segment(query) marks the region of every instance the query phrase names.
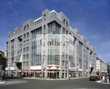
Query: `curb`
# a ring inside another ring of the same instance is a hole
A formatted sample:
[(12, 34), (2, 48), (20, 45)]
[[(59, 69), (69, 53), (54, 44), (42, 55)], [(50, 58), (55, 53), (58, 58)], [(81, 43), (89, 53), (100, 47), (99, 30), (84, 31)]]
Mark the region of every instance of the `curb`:
[[(37, 78), (34, 77), (30, 78), (22, 78), (25, 79), (29, 79), (40, 80), (70, 80), (66, 79), (52, 79), (46, 78), (48, 79), (42, 78)], [(71, 80), (80, 79), (85, 79), (85, 77), (81, 77), (79, 78), (70, 78), (70, 79)], [(86, 76), (86, 78), (87, 78), (87, 77)]]

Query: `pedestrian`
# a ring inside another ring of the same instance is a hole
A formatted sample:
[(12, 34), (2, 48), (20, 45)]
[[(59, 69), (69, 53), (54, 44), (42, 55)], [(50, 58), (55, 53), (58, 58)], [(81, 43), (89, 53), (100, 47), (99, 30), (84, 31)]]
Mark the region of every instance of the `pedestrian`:
[(107, 83), (108, 85), (110, 81), (109, 82), (109, 77), (108, 75), (106, 79)]
[(5, 80), (5, 71), (2, 70), (1, 74), (2, 80)]
[(69, 81), (71, 77), (71, 76), (69, 73)]
[(102, 78), (102, 82), (105, 82), (105, 76), (103, 74)]

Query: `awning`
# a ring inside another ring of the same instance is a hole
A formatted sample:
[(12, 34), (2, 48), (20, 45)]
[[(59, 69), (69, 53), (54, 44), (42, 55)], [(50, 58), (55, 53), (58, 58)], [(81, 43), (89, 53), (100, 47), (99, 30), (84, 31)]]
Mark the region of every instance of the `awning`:
[(41, 70), (41, 66), (31, 66), (30, 69), (33, 70)]
[(6, 70), (16, 70), (15, 67), (6, 67)]

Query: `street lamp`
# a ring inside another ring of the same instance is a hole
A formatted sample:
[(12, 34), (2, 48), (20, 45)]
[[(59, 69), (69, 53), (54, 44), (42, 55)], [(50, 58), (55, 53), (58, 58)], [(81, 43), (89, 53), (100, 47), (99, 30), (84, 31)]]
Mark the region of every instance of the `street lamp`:
[(79, 64), (77, 64), (76, 68), (77, 74), (77, 78), (79, 75)]
[(69, 78), (69, 67), (68, 62), (69, 61), (65, 60), (65, 65), (66, 73), (66, 77)]

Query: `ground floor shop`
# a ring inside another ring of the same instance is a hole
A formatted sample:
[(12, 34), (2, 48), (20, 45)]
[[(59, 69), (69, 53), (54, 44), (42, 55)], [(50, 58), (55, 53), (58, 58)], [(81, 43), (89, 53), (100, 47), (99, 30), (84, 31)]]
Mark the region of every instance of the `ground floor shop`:
[(30, 69), (26, 68), (28, 69), (21, 69), (13, 68), (9, 68), (9, 71), (8, 69), (6, 70), (8, 74), (7, 75), (11, 76), (24, 77), (28, 77), (39, 78), (43, 78), (47, 79), (45, 78), (54, 79), (62, 79), (60, 78), (66, 79), (70, 78), (83, 77), (88, 77), (89, 75), (89, 71), (85, 71), (81, 70), (83, 71), (75, 70), (76, 69), (72, 70), (66, 68), (62, 68), (61, 70), (60, 66), (59, 66), (53, 65), (55, 66), (49, 66), (46, 68), (43, 67), (42, 69), (42, 66), (38, 66), (30, 67)]
[(32, 70), (30, 71), (23, 71), (22, 73), (23, 77), (29, 77), (42, 78), (50, 78), (54, 79), (61, 78), (68, 78), (68, 73), (67, 72), (63, 70), (64, 71), (56, 70), (48, 70), (44, 71), (40, 70), (33, 70), (35, 71)]
[(39, 78), (43, 78), (56, 79), (60, 79), (61, 78), (66, 79), (70, 78), (83, 77), (88, 77), (88, 73), (87, 72), (84, 76), (84, 73), (80, 71), (69, 71), (69, 72), (66, 70), (61, 70), (63, 71), (59, 70), (48, 70), (44, 71), (40, 70), (33, 70), (35, 71), (31, 70), (29, 71), (22, 71), (21, 73), (19, 72), (16, 74), (23, 76), (24, 77), (28, 77)]

